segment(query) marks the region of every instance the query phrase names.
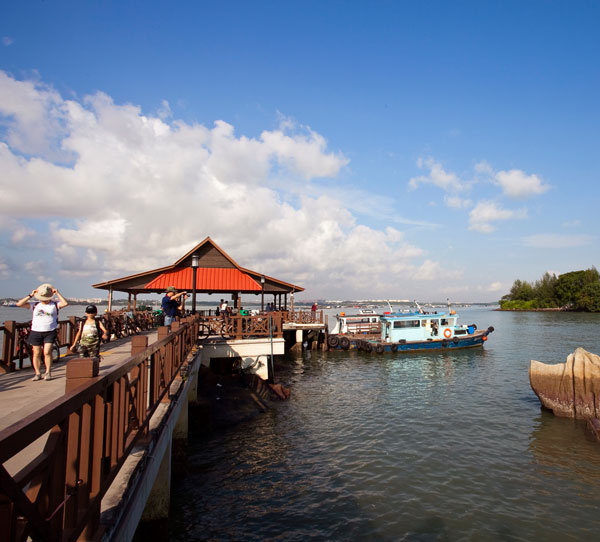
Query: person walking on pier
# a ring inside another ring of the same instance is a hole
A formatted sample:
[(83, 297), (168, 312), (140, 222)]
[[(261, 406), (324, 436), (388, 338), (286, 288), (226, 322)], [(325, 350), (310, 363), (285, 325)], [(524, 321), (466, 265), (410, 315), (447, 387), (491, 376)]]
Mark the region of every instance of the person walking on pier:
[[(24, 307), (29, 303), (32, 310), (32, 322), (28, 342), (32, 346), (33, 354), (32, 362), (35, 372), (34, 381), (41, 380), (41, 360), (43, 351), (46, 370), (44, 380), (51, 380), (52, 356), (52, 346), (57, 337), (58, 319), (58, 311), (68, 305), (67, 300), (51, 285), (46, 283), (41, 285), (15, 304), (19, 307)], [(53, 301), (55, 294), (59, 301)], [(34, 296), (37, 301), (31, 301)]]
[[(162, 300), (162, 309), (165, 316), (164, 326), (170, 325), (175, 319), (177, 315), (177, 311), (182, 308), (182, 304), (187, 292), (183, 291), (178, 293), (174, 286), (170, 286), (166, 288), (166, 293)], [(180, 299), (183, 295), (183, 299), (179, 300)]]
[(86, 320), (80, 322), (79, 328), (71, 347), (71, 351), (75, 351), (76, 344), (79, 340), (79, 352), (82, 357), (100, 358), (99, 354), (101, 339), (107, 340), (109, 334), (101, 321), (96, 319), (97, 313), (97, 307), (94, 305), (88, 305), (85, 310), (86, 316)]

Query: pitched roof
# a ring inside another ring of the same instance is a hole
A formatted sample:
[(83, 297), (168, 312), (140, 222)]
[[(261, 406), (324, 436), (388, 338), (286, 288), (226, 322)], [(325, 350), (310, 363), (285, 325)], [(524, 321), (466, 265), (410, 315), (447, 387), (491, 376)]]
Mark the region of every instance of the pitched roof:
[[(200, 265), (197, 271), (196, 283), (196, 292), (251, 292), (255, 293), (261, 291), (261, 280), (264, 276), (264, 292), (273, 294), (305, 291), (302, 287), (241, 267), (209, 237), (205, 239), (172, 265), (100, 283), (94, 284), (94, 288), (132, 293), (159, 293), (164, 291), (166, 287), (171, 285), (179, 288), (192, 290), (192, 273), (191, 268), (192, 256), (198, 256)], [(176, 285), (175, 281), (179, 281), (181, 286)]]
[[(196, 271), (196, 287), (197, 291), (223, 292), (261, 292), (261, 286), (246, 274), (237, 269), (211, 268), (198, 268)], [(186, 290), (191, 291), (193, 287), (193, 273), (191, 268), (181, 268), (164, 272), (149, 282), (144, 288), (163, 291), (169, 286), (173, 286), (179, 290)]]

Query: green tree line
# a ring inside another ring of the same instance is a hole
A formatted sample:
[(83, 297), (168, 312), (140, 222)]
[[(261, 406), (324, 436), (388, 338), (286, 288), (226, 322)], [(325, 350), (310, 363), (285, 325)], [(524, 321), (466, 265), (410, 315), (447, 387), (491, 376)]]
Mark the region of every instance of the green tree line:
[(594, 312), (600, 312), (600, 274), (594, 266), (590, 269), (570, 272), (557, 276), (553, 274), (545, 273), (543, 277), (533, 283), (516, 279), (509, 293), (503, 296), (500, 302), (501, 308), (507, 310), (517, 310), (555, 308), (561, 308), (567, 310)]

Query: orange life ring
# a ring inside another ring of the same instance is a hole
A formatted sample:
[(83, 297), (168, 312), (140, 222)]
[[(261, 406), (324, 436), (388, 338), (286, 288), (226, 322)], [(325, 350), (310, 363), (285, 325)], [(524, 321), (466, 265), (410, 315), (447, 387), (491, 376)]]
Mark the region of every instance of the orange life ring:
[(444, 335), (444, 337), (449, 338), (452, 334), (451, 330), (448, 328), (446, 328), (443, 333)]

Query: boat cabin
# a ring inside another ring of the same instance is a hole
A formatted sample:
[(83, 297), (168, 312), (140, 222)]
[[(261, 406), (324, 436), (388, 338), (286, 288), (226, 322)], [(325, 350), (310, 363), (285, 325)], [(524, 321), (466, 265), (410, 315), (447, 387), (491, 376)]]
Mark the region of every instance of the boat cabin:
[(473, 334), (475, 330), (475, 326), (457, 325), (458, 317), (454, 311), (435, 313), (426, 313), (414, 311), (405, 313), (386, 313), (381, 318), (381, 338), (383, 342), (415, 341), (449, 339), (462, 335)]
[(336, 316), (337, 321), (330, 334), (370, 334), (379, 333), (380, 329), (380, 315), (374, 314), (366, 314), (350, 315), (346, 316), (344, 312)]

